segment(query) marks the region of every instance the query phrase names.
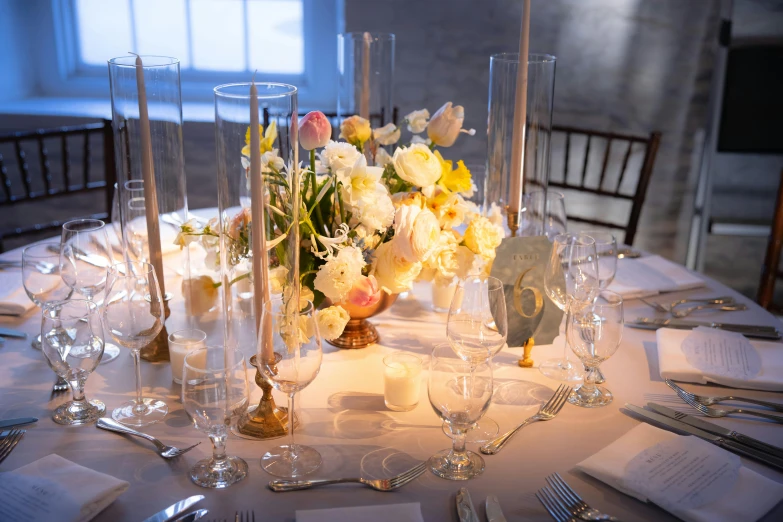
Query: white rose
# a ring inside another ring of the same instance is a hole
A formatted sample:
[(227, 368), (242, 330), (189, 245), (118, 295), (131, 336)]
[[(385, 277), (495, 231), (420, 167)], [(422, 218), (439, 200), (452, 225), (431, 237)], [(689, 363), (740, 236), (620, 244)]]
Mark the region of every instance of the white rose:
[(504, 232), (502, 228), (494, 224), (485, 217), (477, 216), (469, 224), (464, 235), (464, 243), (472, 252), (479, 255), (488, 261), (495, 258), (495, 250), (501, 243), (504, 236)]
[(395, 255), (390, 241), (380, 245), (375, 251), (374, 268), (374, 274), (379, 285), (386, 292), (392, 294), (398, 293), (409, 290), (423, 268), (420, 262), (411, 263), (404, 260)]
[(329, 168), (334, 172), (340, 169), (353, 166), (357, 159), (361, 154), (354, 145), (344, 142), (338, 142), (330, 140), (319, 155), (321, 161), (325, 168)]
[(355, 163), (350, 167), (339, 169), (337, 172), (337, 178), (342, 184), (342, 196), (345, 203), (353, 207), (358, 207), (360, 199), (368, 199), (372, 201), (375, 199), (377, 187), (380, 183), (381, 177), (383, 173), (383, 169), (379, 167), (368, 167), (366, 159), (363, 155), (359, 155), (356, 159)]
[(407, 262), (415, 262), (425, 260), (437, 245), (441, 230), (436, 216), (427, 209), (422, 209), (414, 205), (403, 205), (397, 211), (394, 223), (395, 234), (392, 242), (396, 255)]
[(404, 117), (405, 121), (407, 121), (409, 131), (415, 134), (421, 133), (426, 129), (430, 115), (427, 109), (413, 111)]
[(345, 298), (357, 279), (362, 275), (362, 269), (365, 265), (362, 253), (359, 249), (349, 246), (340, 250), (337, 255), (328, 256), (326, 263), (319, 268), (314, 281), (314, 287), (334, 302), (340, 302)]
[(397, 175), (402, 179), (419, 187), (427, 187), (435, 183), (440, 177), (442, 173), (442, 167), (438, 159), (427, 146), (420, 144), (415, 144), (408, 147), (401, 147), (396, 150), (393, 157), (393, 162)]
[(337, 338), (342, 334), (345, 327), (350, 319), (350, 315), (340, 306), (331, 306), (316, 312), (316, 319), (319, 331), (323, 339), (328, 340), (332, 340)]
[(395, 213), (395, 208), (387, 189), (383, 184), (377, 183), (372, 197), (364, 197), (358, 201), (356, 207), (357, 213), (357, 217), (362, 225), (372, 231), (380, 230), (384, 231), (393, 224)]
[(378, 148), (375, 157), (375, 165), (382, 168), (386, 168), (386, 165), (392, 164), (392, 158), (387, 151), (383, 148)]
[(400, 139), (401, 129), (393, 123), (388, 123), (388, 124), (380, 128), (373, 130), (373, 139), (381, 145), (391, 145), (395, 143)]
[(284, 266), (279, 266), (269, 270), (269, 279), (270, 291), (272, 295), (282, 294), (287, 281), (288, 269)]

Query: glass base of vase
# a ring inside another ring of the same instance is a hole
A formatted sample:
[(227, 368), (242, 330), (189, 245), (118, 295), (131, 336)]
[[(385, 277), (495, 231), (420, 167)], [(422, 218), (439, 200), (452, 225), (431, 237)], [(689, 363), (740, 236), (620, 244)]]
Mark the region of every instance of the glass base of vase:
[(143, 398), (142, 401), (146, 407), (144, 412), (135, 412), (136, 401), (128, 401), (112, 411), (112, 418), (118, 422), (127, 426), (134, 427), (140, 427), (150, 425), (163, 420), (168, 412), (168, 407), (166, 403), (157, 399), (147, 398)]

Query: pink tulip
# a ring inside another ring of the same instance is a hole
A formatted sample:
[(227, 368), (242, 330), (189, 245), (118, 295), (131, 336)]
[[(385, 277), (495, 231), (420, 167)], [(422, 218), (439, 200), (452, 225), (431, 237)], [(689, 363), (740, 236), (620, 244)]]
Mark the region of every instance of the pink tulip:
[(319, 111), (311, 111), (300, 120), (299, 139), (301, 146), (306, 150), (313, 150), (317, 148), (323, 147), (329, 142), (332, 132), (331, 124), (324, 114)]
[(348, 301), (355, 306), (370, 306), (376, 304), (380, 299), (380, 290), (376, 278), (372, 275), (368, 276), (361, 276), (349, 292), (348, 297)]

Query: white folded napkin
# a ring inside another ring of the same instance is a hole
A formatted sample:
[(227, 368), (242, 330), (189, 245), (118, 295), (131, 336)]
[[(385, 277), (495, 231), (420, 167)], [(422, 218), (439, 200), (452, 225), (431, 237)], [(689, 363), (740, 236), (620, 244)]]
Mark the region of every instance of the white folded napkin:
[(10, 271), (0, 271), (0, 314), (14, 315), (19, 316), (24, 315), (35, 306), (25, 292), (23, 285), (21, 270), (14, 270)]
[(741, 465), (739, 457), (696, 437), (679, 435), (642, 423), (608, 446), (576, 466), (580, 470), (631, 496), (645, 502), (653, 502), (686, 522), (756, 521), (783, 499), (783, 485), (765, 477)]
[(615, 278), (608, 287), (607, 290), (620, 294), (624, 299), (632, 299), (648, 297), (661, 293), (686, 290), (704, 286), (704, 281), (690, 272), (684, 267), (658, 256), (650, 256), (636, 259), (622, 259), (618, 260)]
[(108, 506), (129, 487), (128, 483), (106, 474), (98, 472), (71, 462), (55, 454), (51, 454), (32, 463), (10, 472), (0, 474), (0, 520), (8, 522), (87, 522)]
[(407, 503), (405, 504), (380, 505), (324, 509), (296, 511), (296, 522), (364, 522), (368, 521), (377, 522), (424, 522), (421, 512), (420, 503)]
[[(657, 330), (656, 335), (660, 376), (665, 379), (702, 384), (714, 383), (736, 388), (756, 389), (770, 391), (783, 391), (783, 346), (779, 343), (751, 340), (737, 333), (699, 327), (693, 330), (683, 330), (663, 328)], [(704, 341), (700, 339), (707, 339), (715, 348), (704, 347), (704, 355), (695, 361), (692, 354), (689, 362), (687, 351), (702, 348)], [(747, 344), (743, 350), (740, 343), (749, 343), (750, 349)], [(686, 345), (695, 342), (699, 344)], [(704, 365), (705, 361), (711, 365)]]

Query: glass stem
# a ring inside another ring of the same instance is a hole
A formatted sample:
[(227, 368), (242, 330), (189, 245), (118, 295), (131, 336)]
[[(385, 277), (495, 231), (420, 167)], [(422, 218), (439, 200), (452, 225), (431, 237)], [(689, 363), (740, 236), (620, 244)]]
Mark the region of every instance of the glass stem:
[(209, 433), (209, 437), (213, 447), (213, 461), (219, 462), (226, 459), (226, 450), (227, 430), (224, 425), (219, 425), (212, 428)]
[(140, 350), (133, 350), (132, 353), (134, 361), (136, 380), (136, 400), (133, 409), (133, 413), (137, 415), (142, 415), (146, 413), (148, 408), (143, 401), (140, 368)]
[(297, 456), (294, 433), (294, 417), (295, 395), (295, 391), (289, 395), (288, 400), (288, 429), (290, 436), (290, 442), (289, 449), (292, 460), (295, 460)]
[(589, 395), (594, 393), (596, 386), (597, 374), (598, 366), (593, 366), (585, 365), (586, 371), (587, 369), (584, 379), (584, 383), (582, 387), (583, 392)]
[(563, 359), (561, 363), (561, 367), (565, 369), (569, 369), (571, 367), (569, 359), (569, 346), (567, 330), (570, 323), (571, 317), (571, 313), (570, 308), (567, 304), (565, 311), (564, 322), (565, 326), (564, 330), (565, 338)]
[(77, 376), (77, 377), (67, 380), (71, 388), (73, 397), (73, 404), (72, 408), (82, 408), (87, 406), (85, 397), (84, 392), (84, 387), (85, 381)]
[(465, 430), (457, 429), (450, 425), (452, 433), (453, 446), (447, 460), (452, 468), (457, 469), (470, 465), (470, 459), (466, 452), (466, 435)]

